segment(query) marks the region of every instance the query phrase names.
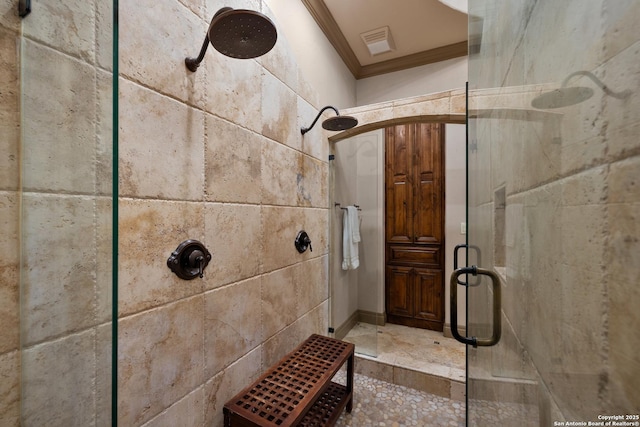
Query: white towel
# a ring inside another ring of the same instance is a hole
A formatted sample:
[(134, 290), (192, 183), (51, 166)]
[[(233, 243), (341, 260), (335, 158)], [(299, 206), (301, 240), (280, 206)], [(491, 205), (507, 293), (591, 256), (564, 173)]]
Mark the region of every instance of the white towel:
[(343, 219), (343, 257), (342, 270), (351, 270), (359, 267), (358, 242), (360, 241), (359, 224), (357, 209), (352, 206), (348, 206), (344, 212)]

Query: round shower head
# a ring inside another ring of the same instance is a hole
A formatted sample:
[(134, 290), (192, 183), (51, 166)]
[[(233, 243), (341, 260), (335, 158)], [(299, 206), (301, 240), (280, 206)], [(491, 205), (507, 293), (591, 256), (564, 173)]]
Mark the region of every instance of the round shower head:
[(211, 21), (207, 34), (210, 42), (215, 49), (226, 56), (242, 59), (256, 58), (270, 51), (276, 43), (277, 35), (275, 26), (269, 18), (261, 13), (255, 11), (226, 7), (219, 10)]
[(532, 100), (531, 104), (534, 108), (541, 109), (552, 109), (570, 106), (583, 102), (592, 97), (594, 93), (592, 89), (585, 87), (562, 87), (562, 88), (541, 94)]
[(332, 131), (340, 131), (350, 129), (356, 126), (358, 122), (356, 118), (349, 116), (334, 116), (323, 121), (322, 126), (324, 129)]

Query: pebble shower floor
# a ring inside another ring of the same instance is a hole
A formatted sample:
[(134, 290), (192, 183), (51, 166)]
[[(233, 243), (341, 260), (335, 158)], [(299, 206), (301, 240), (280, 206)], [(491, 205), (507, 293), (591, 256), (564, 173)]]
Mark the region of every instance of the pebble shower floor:
[[(437, 427), (444, 426), (465, 427), (465, 415), (464, 402), (457, 401), (402, 386), (396, 385), (361, 375), (355, 373), (354, 380), (354, 402), (351, 414), (344, 412), (336, 423), (336, 427), (406, 427), (410, 426), (427, 427)], [(337, 374), (336, 381), (341, 382), (338, 378), (342, 373), (342, 371)]]

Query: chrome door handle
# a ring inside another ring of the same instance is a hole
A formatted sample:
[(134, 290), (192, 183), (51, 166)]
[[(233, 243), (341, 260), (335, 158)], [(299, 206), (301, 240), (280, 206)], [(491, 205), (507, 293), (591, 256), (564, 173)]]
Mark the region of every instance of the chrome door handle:
[[(499, 342), (501, 335), (501, 289), (500, 280), (496, 273), (490, 270), (479, 268), (476, 265), (471, 267), (465, 267), (457, 269), (452, 273), (450, 280), (450, 302), (451, 328), (452, 334), (456, 340), (465, 344), (472, 345), (473, 347), (482, 346), (491, 346), (495, 345)], [(463, 274), (482, 275), (490, 276), (493, 290), (493, 332), (491, 338), (482, 338), (461, 336), (458, 331), (457, 318), (457, 295), (458, 277)]]

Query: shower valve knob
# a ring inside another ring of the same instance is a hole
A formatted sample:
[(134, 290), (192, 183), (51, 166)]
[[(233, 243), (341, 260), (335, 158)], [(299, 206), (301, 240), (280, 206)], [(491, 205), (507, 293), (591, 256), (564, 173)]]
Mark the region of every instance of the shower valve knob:
[(302, 230), (298, 234), (294, 242), (294, 244), (299, 253), (301, 253), (305, 252), (308, 247), (311, 252), (312, 252), (311, 240), (306, 232), (307, 231)]
[(201, 242), (192, 239), (182, 242), (167, 260), (168, 267), (179, 277), (186, 280), (191, 280), (197, 277), (203, 278), (205, 269), (212, 257), (211, 253), (207, 250)]

